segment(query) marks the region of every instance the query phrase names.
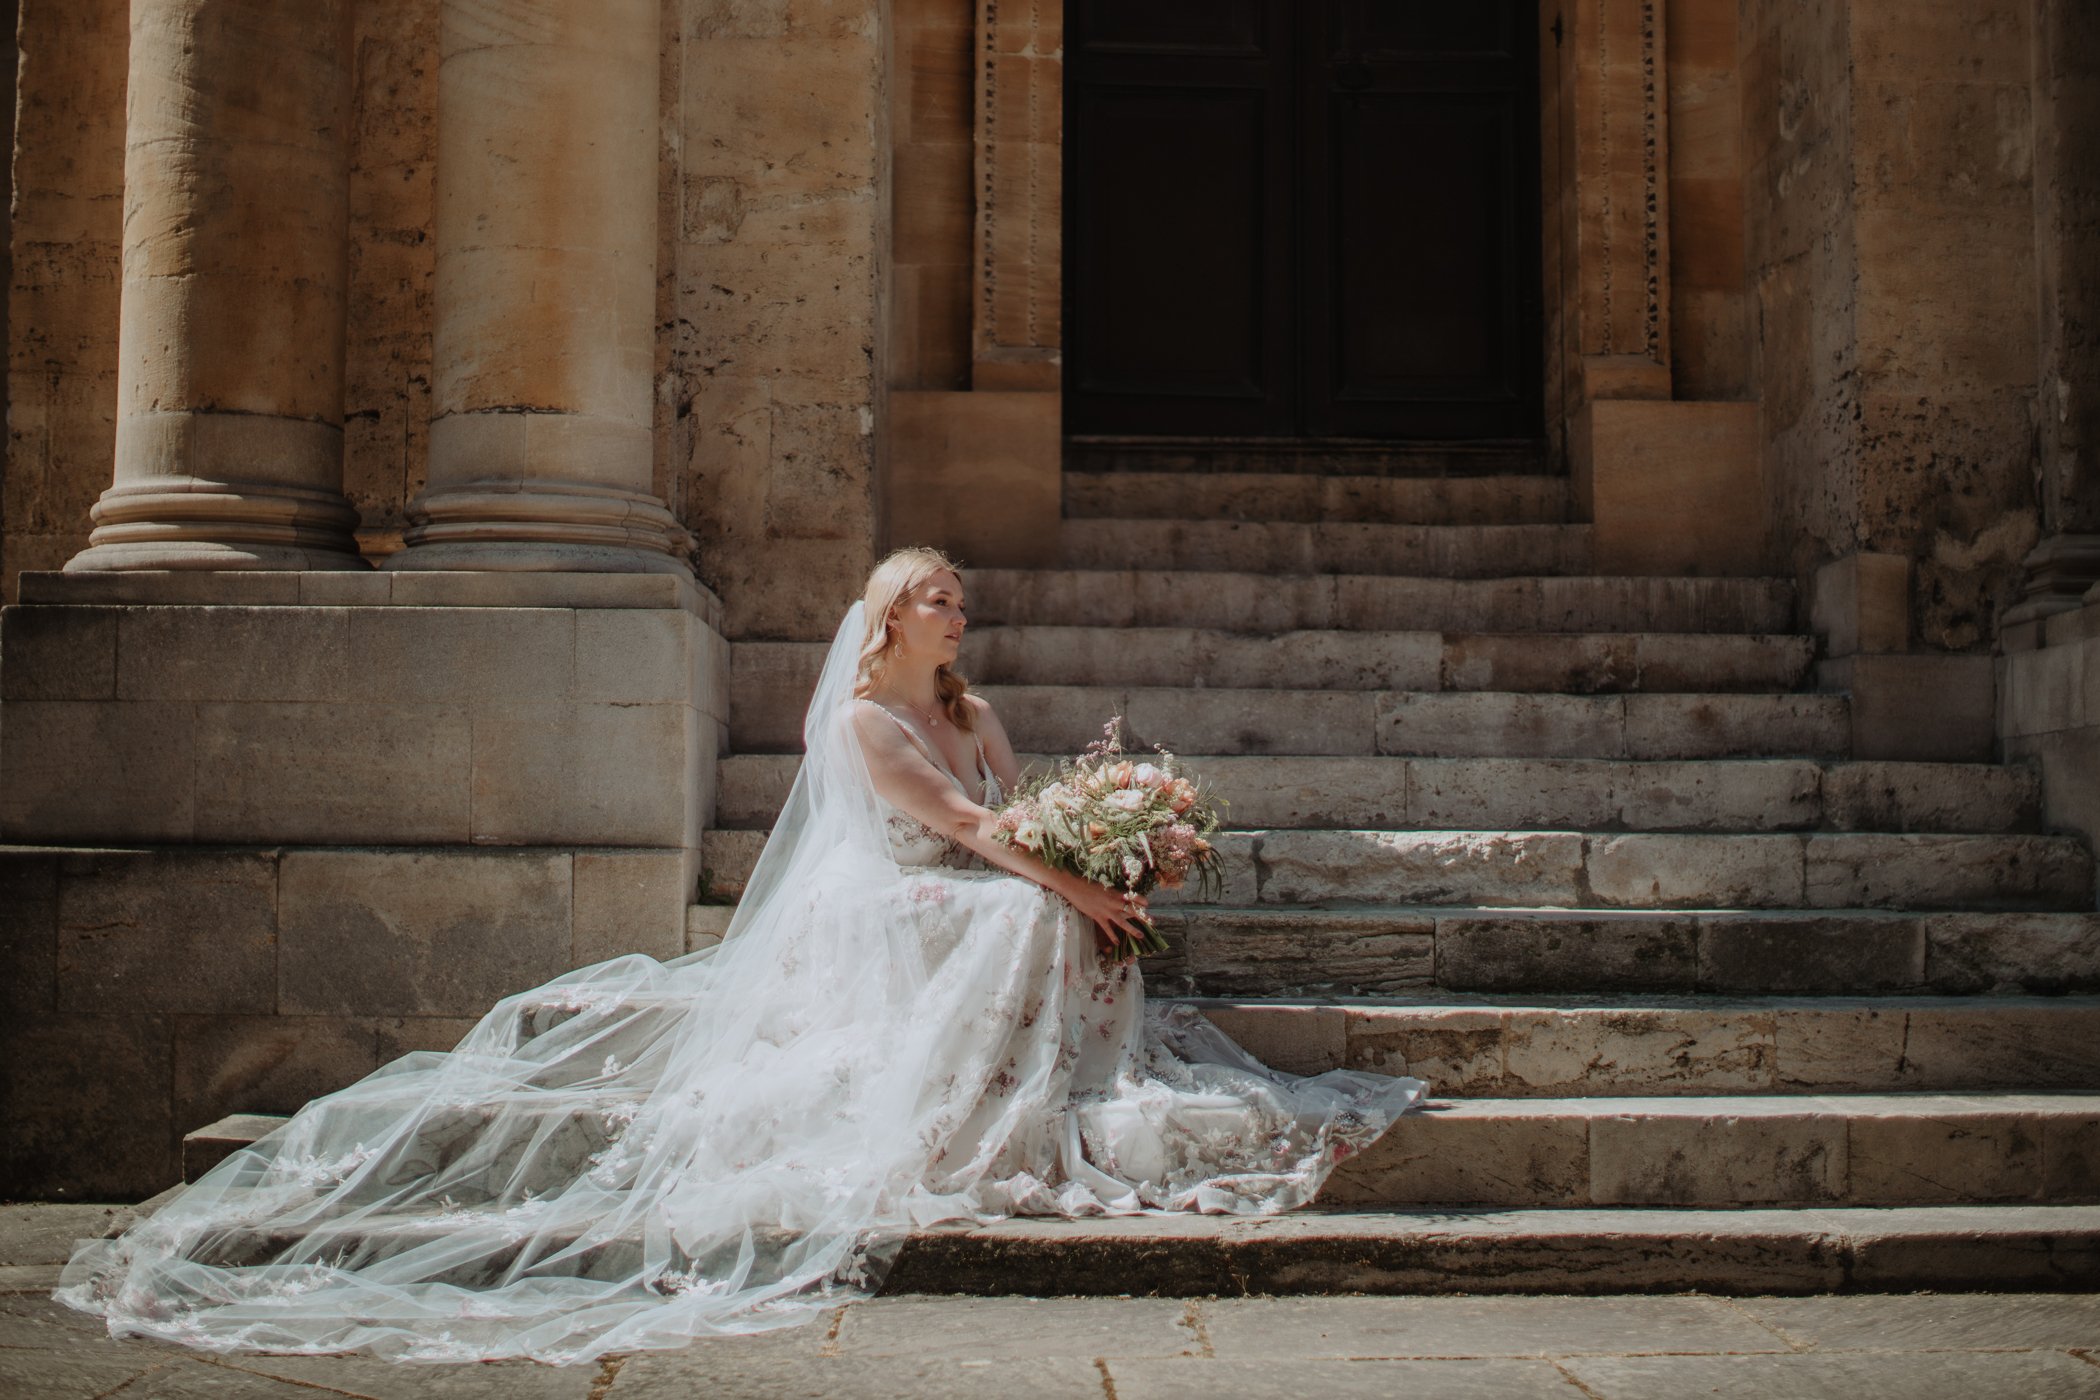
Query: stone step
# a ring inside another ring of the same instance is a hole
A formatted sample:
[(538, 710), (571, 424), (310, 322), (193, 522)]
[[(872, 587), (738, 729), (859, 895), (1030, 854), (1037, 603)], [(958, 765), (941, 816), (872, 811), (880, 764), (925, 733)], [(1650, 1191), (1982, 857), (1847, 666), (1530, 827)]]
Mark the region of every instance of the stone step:
[(2100, 993), (2100, 912), (2015, 913), (1969, 910), (1892, 911), (1824, 908), (1749, 910), (1528, 909), (1424, 906), (1365, 909), (1265, 908), (1188, 905), (1157, 907), (1155, 920), (1171, 947), (1144, 963), (1146, 984), (1164, 995), (1259, 996), (1382, 996), (1396, 994), (1663, 994), (1853, 996)]
[[(969, 630), (957, 668), (979, 685), (1062, 685), (1323, 690), (1487, 691), (1564, 693), (1791, 691), (1809, 683), (1815, 640), (1791, 634), (1346, 632), (1317, 630), (1259, 636), (1207, 629), (983, 626)], [(732, 708), (802, 711), (814, 689), (827, 645), (822, 643), (742, 642), (731, 646)]]
[[(1837, 758), (1847, 756), (1851, 733), (1849, 698), (1841, 693), (1560, 695), (1478, 691), (1427, 692), (1007, 685), (981, 687), (1018, 750), (1074, 754), (1098, 737), (1106, 719), (1123, 716), (1126, 746), (1135, 749), (1161, 744), (1180, 754), (1590, 758), (1647, 760), (1776, 757)], [(740, 753), (800, 751), (803, 706), (731, 703), (730, 747)]]
[(1431, 1102), (1425, 1111), (1405, 1116), (1364, 1152), (1343, 1162), (1321, 1195), (1336, 1206), (1677, 1206), (1681, 1207), (2068, 1204), (2100, 1201), (2100, 1094), (1940, 1094), (1517, 1099), (1470, 1098)]
[[(2100, 996), (1934, 996), (1765, 998), (1685, 996), (1531, 998), (1447, 996), (1317, 1000), (1183, 997), (1266, 1064), (1300, 1075), (1350, 1067), (1429, 1080), (1439, 1097), (1516, 1099), (1615, 1096), (2089, 1090), (2100, 1081)], [(556, 987), (519, 1007), (521, 1041), (545, 1034), (578, 1014), (577, 998)], [(677, 1018), (686, 1009), (674, 1000), (635, 995), (621, 1004), (627, 1016)], [(1159, 979), (1147, 974), (1147, 989), (1160, 996)]]
[[(2037, 829), (2040, 818), (2039, 773), (2025, 765), (1787, 759), (1633, 760), (1494, 758), (1308, 757), (1183, 755), (1184, 765), (1227, 803), (1227, 823), (1241, 828), (1555, 828), (1592, 831), (1748, 831), (2025, 832)], [(736, 754), (719, 761), (716, 821), (729, 828), (768, 828), (783, 805), (801, 759), (798, 753)], [(1023, 755), (1029, 769), (1054, 767), (1056, 755)]]
[(1066, 518), (1133, 518), (1193, 521), (1372, 523), (1433, 525), (1558, 523), (1568, 519), (1568, 482), (1565, 476), (1537, 474), (1431, 478), (1289, 472), (1090, 472), (1067, 470), (1063, 475), (1063, 507)]
[[(1313, 1208), (1270, 1217), (1142, 1216), (1087, 1221), (1012, 1219), (981, 1227), (938, 1227), (909, 1235), (883, 1288), (887, 1292), (1053, 1296), (1535, 1292), (1583, 1294), (1681, 1291), (1775, 1295), (1851, 1291), (2078, 1289), (2100, 1287), (2100, 1207), (2055, 1204), (1697, 1209), (1670, 1207), (1447, 1208), (1430, 1213)], [(460, 1230), (458, 1224), (399, 1217), (372, 1222), (397, 1250)], [(278, 1231), (247, 1242), (256, 1254), (291, 1242)], [(227, 1254), (238, 1258), (244, 1242), (227, 1239)]]
[(971, 618), (978, 623), (1017, 625), (1206, 628), (1260, 634), (1327, 628), (1358, 631), (1785, 633), (1795, 630), (1795, 589), (1788, 579), (1728, 577), (1516, 577), (1493, 579), (1445, 579), (1360, 575), (1272, 575), (1255, 572), (1181, 572), (1166, 570), (972, 569), (967, 580)]
[[(1856, 833), (1597, 833), (1527, 830), (1269, 830), (1223, 832), (1215, 839), (1226, 866), (1222, 890), (1156, 893), (1155, 904), (1258, 906), (1370, 905), (1473, 906), (1508, 909), (1667, 911), (1846, 910), (2092, 911), (2094, 905), (2093, 858), (2076, 837), (2032, 834)], [(765, 837), (761, 831), (718, 829), (703, 837), (703, 857), (717, 892), (738, 891)]]
[(1121, 569), (1140, 564), (1148, 568), (1204, 572), (1239, 571), (1279, 574), (1348, 574), (1469, 578), (1584, 574), (1591, 569), (1592, 526), (1569, 524), (1417, 524), (1269, 522), (1100, 518), (1066, 521), (1060, 533), (1059, 562), (1067, 569)]
[(1350, 1067), (1424, 1078), (1438, 1098), (1502, 1099), (1835, 1093), (2091, 1091), (2100, 1080), (2100, 996), (1714, 997), (1525, 998), (1445, 995), (1432, 999), (1285, 1001), (1193, 997), (1206, 1016), (1265, 1063), (1300, 1074)]
[[(1364, 1152), (1342, 1160), (1319, 1199), (1328, 1208), (1418, 1206), (1546, 1208), (1572, 1212), (1598, 1207), (1691, 1208), (1733, 1212), (1773, 1207), (1906, 1208), (1996, 1205), (2058, 1210), (2100, 1198), (2100, 1094), (1846, 1095), (1431, 1100), (1422, 1111), (1404, 1116)], [(395, 1252), (442, 1234), (470, 1234), (478, 1227), (470, 1212), (453, 1209), (443, 1221), (410, 1213), (374, 1218), (359, 1232), (362, 1246), (376, 1253)], [(249, 1262), (298, 1236), (296, 1225), (249, 1232), (228, 1230), (215, 1242), (226, 1262)], [(417, 1149), (419, 1170), (459, 1162), (475, 1141), (473, 1109), (435, 1113), (460, 1131), (440, 1145)], [(549, 1131), (581, 1134), (571, 1146), (586, 1155), (606, 1145), (598, 1113), (565, 1113)], [(487, 1227), (500, 1232), (510, 1224), (496, 1214)]]
[[(1212, 629), (984, 626), (968, 632), (958, 669), (980, 683), (1434, 691), (1509, 691), (1578, 694), (1633, 691), (1786, 691), (1809, 683), (1815, 639), (1794, 634), (1356, 632), (1317, 630), (1257, 636)], [(803, 662), (805, 700), (823, 656), (821, 646)]]
[(1054, 1296), (1201, 1296), (1369, 1294), (1607, 1294), (1697, 1292), (1731, 1295), (1800, 1295), (1842, 1292), (2077, 1290), (2100, 1287), (2100, 1207), (2051, 1205), (1711, 1210), (1648, 1208), (1370, 1212), (1311, 1210), (1270, 1217), (1127, 1217), (1088, 1221), (1013, 1219), (976, 1229), (927, 1231), (910, 1237), (884, 1285), (887, 1293)]

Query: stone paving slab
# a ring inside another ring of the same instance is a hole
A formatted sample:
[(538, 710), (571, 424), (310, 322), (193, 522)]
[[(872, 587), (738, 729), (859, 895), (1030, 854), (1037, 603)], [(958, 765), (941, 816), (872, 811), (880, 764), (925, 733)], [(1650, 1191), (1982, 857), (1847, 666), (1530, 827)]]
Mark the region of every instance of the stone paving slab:
[[(395, 1363), (363, 1357), (216, 1356), (156, 1342), (109, 1339), (99, 1320), (60, 1307), (39, 1288), (0, 1295), (0, 1396), (8, 1400), (324, 1400), (831, 1400), (978, 1400), (1147, 1400), (1405, 1396), (1409, 1400), (1673, 1400), (1692, 1395), (1795, 1400), (1970, 1400), (1974, 1397), (2100, 1398), (2100, 1294), (1920, 1294), (1834, 1297), (1594, 1296), (1054, 1298), (885, 1297), (844, 1305), (806, 1326), (563, 1367), (518, 1363), (447, 1365)], [(12, 1205), (0, 1210), (0, 1244), (19, 1276), (34, 1268), (54, 1277), (70, 1230), (122, 1208)], [(1191, 1235), (1217, 1222), (1168, 1217), (1154, 1233)], [(1305, 1232), (1324, 1228), (1321, 1216), (1301, 1215), (1270, 1223)]]
[(1694, 1395), (1719, 1400), (1916, 1400), (1926, 1396), (1973, 1397), (1977, 1400), (2083, 1400), (2100, 1394), (2100, 1368), (2069, 1354), (2049, 1352), (1965, 1353), (1934, 1352), (1897, 1356), (1833, 1355), (1677, 1358), (1635, 1357), (1586, 1358), (1567, 1361), (1565, 1370), (1592, 1400), (1679, 1400)]

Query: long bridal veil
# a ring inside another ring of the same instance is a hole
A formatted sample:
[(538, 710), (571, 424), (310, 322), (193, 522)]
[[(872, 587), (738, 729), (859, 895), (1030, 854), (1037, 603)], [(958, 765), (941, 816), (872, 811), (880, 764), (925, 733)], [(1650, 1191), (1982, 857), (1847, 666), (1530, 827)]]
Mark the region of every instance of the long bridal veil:
[(499, 1002), (450, 1053), (412, 1053), (306, 1108), (115, 1239), (84, 1243), (63, 1272), (58, 1298), (129, 1332), (225, 1351), (346, 1352), (431, 1361), (526, 1357), (559, 1363), (789, 1325), (874, 1286), (909, 1231), (941, 1221), (1168, 1210), (1270, 1213), (1309, 1201), (1340, 1157), (1365, 1145), (1421, 1096), (1421, 1082), (1340, 1069), (1302, 1078), (1265, 1069), (1186, 1006), (1147, 1006), (1135, 969), (1103, 963), (1091, 924), (1036, 884), (998, 871), (898, 863), (899, 815), (880, 799), (850, 717), (865, 614), (857, 603), (834, 636), (805, 724), (806, 757), (722, 944), (673, 960), (619, 956)]
[(908, 1020), (927, 972), (910, 921), (889, 916), (898, 877), (860, 751), (846, 720), (864, 620), (856, 603), (834, 637), (805, 726), (807, 757), (722, 944), (675, 960), (619, 956), (499, 1002), (451, 1053), (413, 1053), (306, 1107), (279, 1129), (230, 1157), (125, 1235), (83, 1245), (64, 1271), (59, 1297), (123, 1330), (220, 1350), (342, 1351), (431, 1360), (527, 1356), (558, 1362), (784, 1325), (876, 1280), (887, 1249), (916, 1222), (955, 1215), (954, 1204), (912, 1194), (930, 1113), (921, 1091), (933, 1042)]

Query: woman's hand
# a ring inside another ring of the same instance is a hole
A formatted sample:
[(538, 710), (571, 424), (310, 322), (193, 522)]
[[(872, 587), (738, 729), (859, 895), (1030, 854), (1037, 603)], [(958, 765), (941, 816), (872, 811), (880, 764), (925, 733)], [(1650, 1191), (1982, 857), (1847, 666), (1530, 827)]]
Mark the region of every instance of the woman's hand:
[(1074, 876), (1060, 893), (1098, 927), (1106, 946), (1112, 949), (1122, 942), (1134, 942), (1143, 935), (1136, 921), (1146, 910), (1147, 902), (1143, 895), (1127, 894)]

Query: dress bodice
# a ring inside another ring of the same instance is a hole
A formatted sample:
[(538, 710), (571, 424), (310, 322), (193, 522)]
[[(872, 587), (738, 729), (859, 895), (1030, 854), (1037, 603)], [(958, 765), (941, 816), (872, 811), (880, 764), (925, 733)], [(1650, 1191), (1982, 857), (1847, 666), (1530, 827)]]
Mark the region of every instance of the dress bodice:
[[(959, 842), (936, 831), (907, 812), (884, 801), (886, 828), (893, 857), (901, 866), (937, 866), (959, 869), (983, 869), (984, 861)], [(883, 707), (918, 750), (966, 796), (988, 808), (996, 809), (1005, 799), (1001, 785), (989, 767), (981, 734), (974, 735), (978, 790), (975, 794), (921, 735), (901, 717)]]

